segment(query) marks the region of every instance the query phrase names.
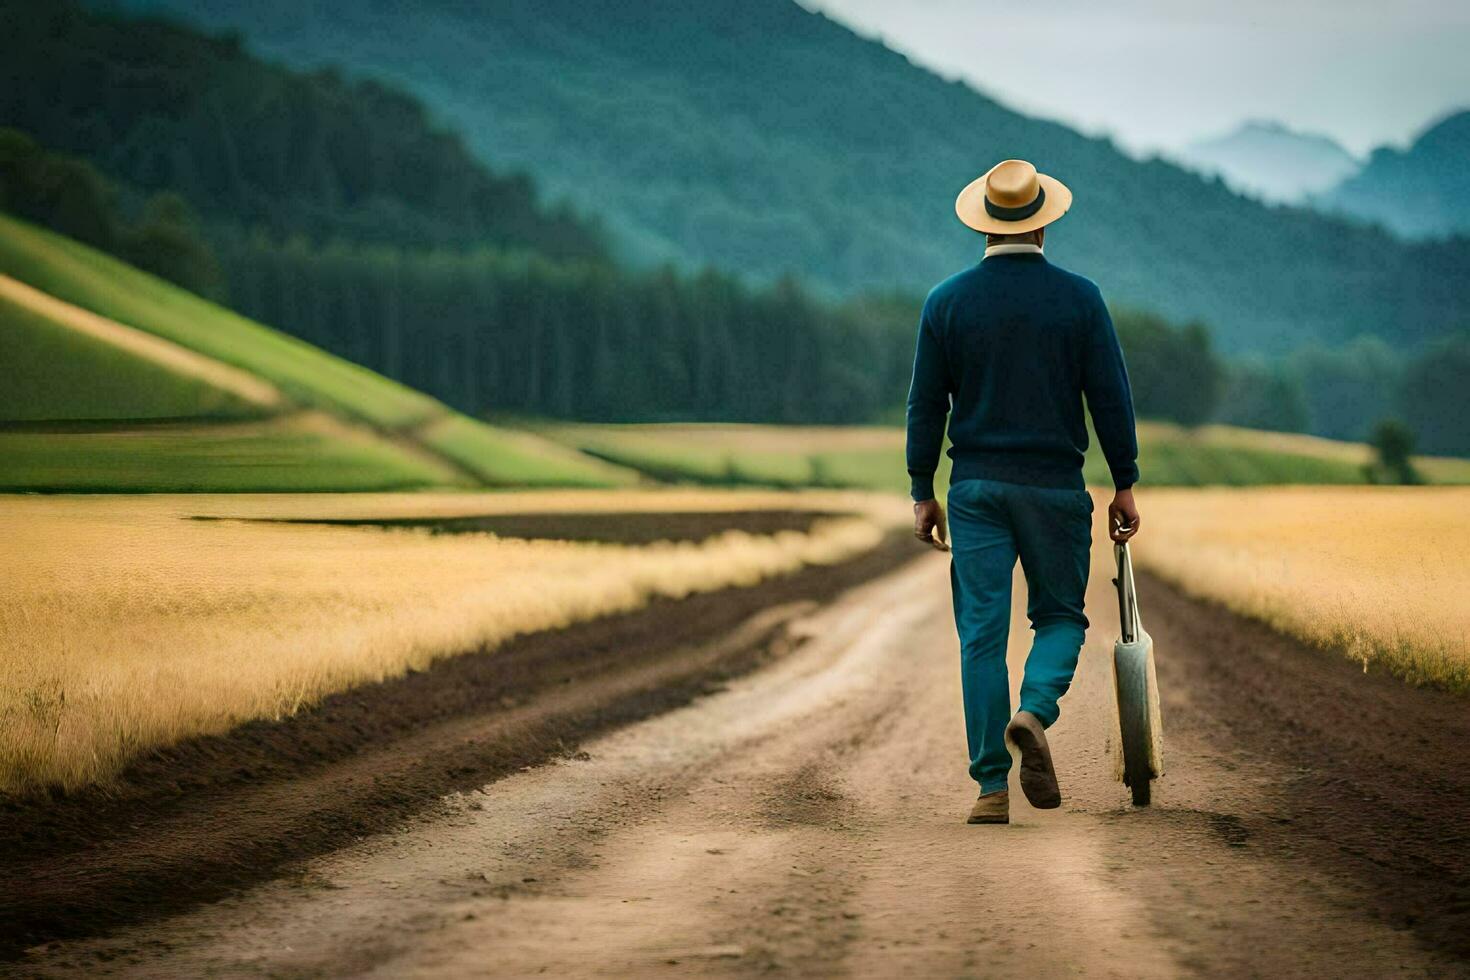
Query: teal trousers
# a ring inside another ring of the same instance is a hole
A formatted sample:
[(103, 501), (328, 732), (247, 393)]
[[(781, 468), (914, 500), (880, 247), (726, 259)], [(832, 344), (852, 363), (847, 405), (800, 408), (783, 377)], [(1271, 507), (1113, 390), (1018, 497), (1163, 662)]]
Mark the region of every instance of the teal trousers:
[(971, 775), (985, 793), (1006, 788), (1011, 761), (1003, 736), (1012, 713), (1007, 661), (1013, 570), (1019, 558), (1028, 588), (1027, 613), (1034, 633), (1020, 692), (1020, 706), (1049, 727), (1059, 718), (1058, 701), (1071, 685), (1088, 621), (1084, 613), (1092, 524), (1092, 500), (1085, 490), (1044, 488), (982, 480), (954, 482), (948, 493), (948, 516), (952, 550), (951, 578), (956, 626), (960, 641), (963, 697)]

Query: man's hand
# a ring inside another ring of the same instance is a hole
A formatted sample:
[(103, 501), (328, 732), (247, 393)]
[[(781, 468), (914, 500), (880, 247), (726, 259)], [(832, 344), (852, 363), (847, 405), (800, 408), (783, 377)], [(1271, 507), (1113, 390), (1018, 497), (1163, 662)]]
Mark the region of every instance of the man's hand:
[(946, 521), (941, 505), (934, 499), (914, 503), (914, 533), (916, 538), (940, 551), (948, 551)]
[(1110, 538), (1115, 542), (1126, 542), (1136, 534), (1141, 524), (1141, 519), (1131, 489), (1117, 491), (1108, 509)]

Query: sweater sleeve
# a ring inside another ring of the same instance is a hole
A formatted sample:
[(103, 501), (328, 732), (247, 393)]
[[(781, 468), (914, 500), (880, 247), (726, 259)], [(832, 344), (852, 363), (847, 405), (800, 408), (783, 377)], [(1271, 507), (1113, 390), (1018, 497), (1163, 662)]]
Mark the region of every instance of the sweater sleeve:
[(927, 301), (920, 319), (912, 379), (907, 405), (907, 440), (906, 447), (907, 467), (911, 480), (911, 495), (916, 502), (934, 498), (933, 481), (941, 453), (952, 388), (944, 352), (936, 334), (933, 321), (933, 299)]
[(1083, 377), (1084, 391), (1096, 433), (1116, 489), (1121, 490), (1131, 488), (1138, 480), (1136, 429), (1130, 385), (1120, 345), (1109, 312), (1099, 293), (1094, 292), (1085, 357)]

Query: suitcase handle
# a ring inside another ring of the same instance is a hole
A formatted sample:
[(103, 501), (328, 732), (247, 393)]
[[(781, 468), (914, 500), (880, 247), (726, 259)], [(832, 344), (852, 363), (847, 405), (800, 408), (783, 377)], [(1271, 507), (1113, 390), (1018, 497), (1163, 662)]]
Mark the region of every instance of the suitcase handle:
[(1114, 544), (1115, 559), (1117, 566), (1117, 576), (1114, 581), (1117, 587), (1119, 602), (1121, 633), (1122, 643), (1132, 643), (1137, 641), (1142, 631), (1130, 551), (1127, 542)]

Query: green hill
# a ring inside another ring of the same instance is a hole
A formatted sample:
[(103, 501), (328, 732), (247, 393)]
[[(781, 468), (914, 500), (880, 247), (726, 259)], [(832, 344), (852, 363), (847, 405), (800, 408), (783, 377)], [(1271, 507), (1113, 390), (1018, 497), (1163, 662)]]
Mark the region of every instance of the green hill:
[(247, 319), (72, 240), (0, 215), (0, 271), (62, 300), (111, 319), (147, 331), (202, 354), (269, 379), (303, 404), (338, 411), (382, 427), (399, 428), (419, 423), (444, 410), (436, 400), (312, 346)]
[(0, 348), (0, 364), (6, 365), (6, 383), (0, 387), (0, 418), (11, 421), (133, 420), (202, 417), (221, 419), (261, 416), (280, 406), (280, 395), (272, 386), (256, 383), (249, 375), (240, 376), (168, 343), (95, 316), (5, 276), (0, 276)]
[(0, 362), (7, 377), (0, 387), (0, 489), (149, 491), (154, 490), (359, 490), (438, 486), (613, 485), (634, 479), (628, 472), (527, 434), (501, 431), (453, 412), (433, 399), (228, 311), (73, 241), (0, 214)]
[(372, 0), (350, 5), (277, 0), (124, 0), (126, 9), (168, 12), (215, 30), (241, 31), (249, 47), (300, 66), (337, 65), (404, 85), (460, 131), (483, 158), (532, 170), (548, 190), (605, 220), (629, 254), (722, 266), (769, 278), (788, 270), (837, 291), (892, 287), (914, 293), (975, 260), (981, 243), (954, 220), (951, 201), (962, 185), (1001, 157), (1026, 156), (1074, 187), (1077, 203), (1047, 245), (1059, 261), (1099, 281), (1111, 301), (1155, 310), (1175, 320), (1206, 320), (1226, 353), (1287, 351), (1312, 340), (1334, 343), (1371, 333), (1404, 347), (1435, 337), (1460, 322), (1470, 297), (1470, 242), (1432, 248), (1406, 245), (1384, 232), (1302, 209), (1267, 206), (1166, 162), (1133, 160), (1107, 142), (1014, 111), (963, 84), (947, 80), (789, 0), (643, 0), (543, 0), (477, 4), (439, 1), (408, 5)]

